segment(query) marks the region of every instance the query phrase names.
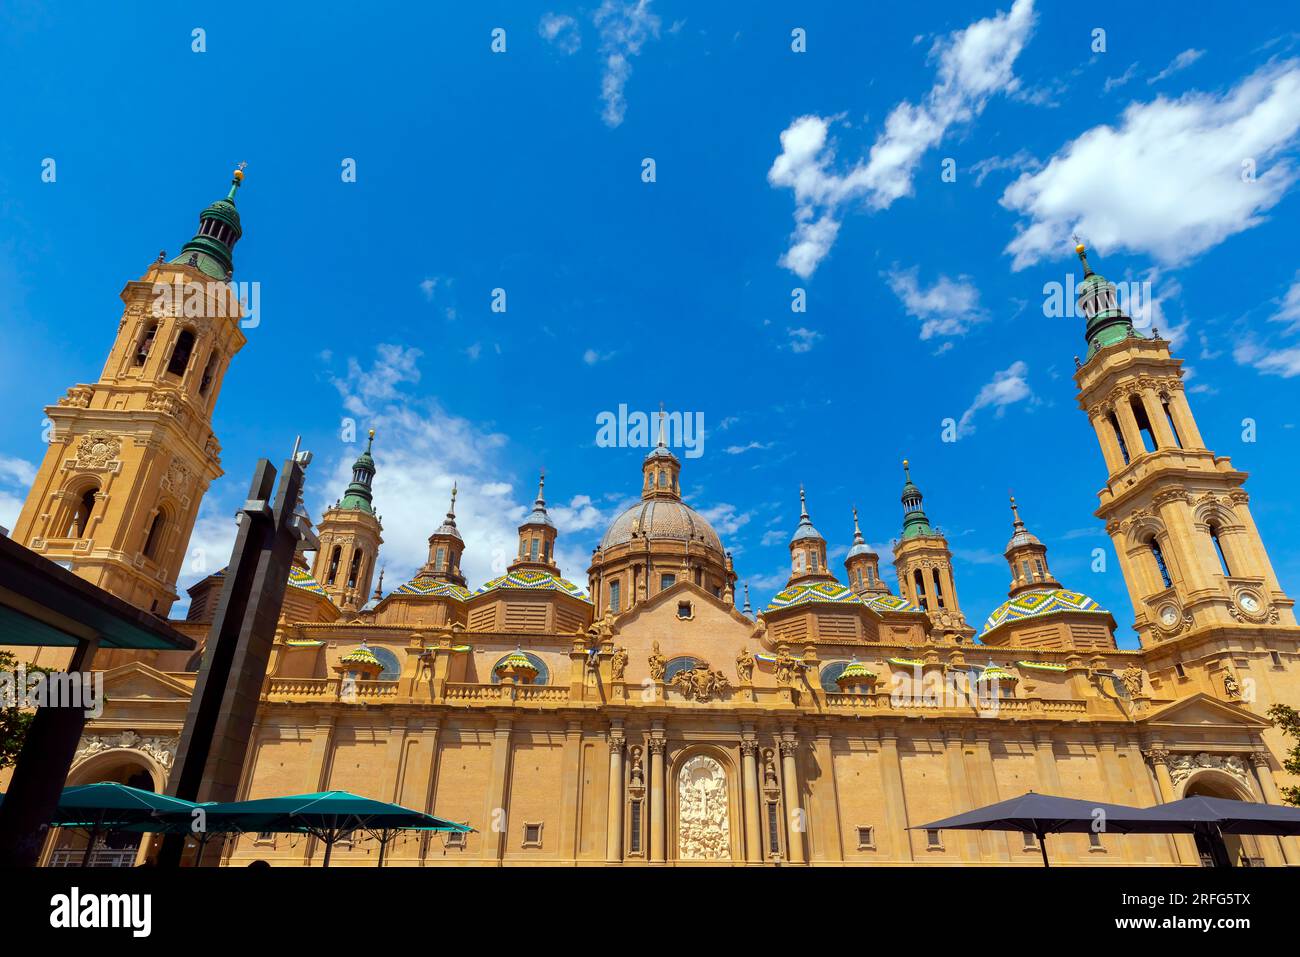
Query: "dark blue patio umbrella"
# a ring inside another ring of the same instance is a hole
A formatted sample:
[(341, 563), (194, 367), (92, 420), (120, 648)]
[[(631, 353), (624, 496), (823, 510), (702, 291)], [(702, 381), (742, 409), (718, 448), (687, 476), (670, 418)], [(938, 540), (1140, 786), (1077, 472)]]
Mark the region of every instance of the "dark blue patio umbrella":
[(1194, 796), (1142, 810), (1142, 820), (1135, 824), (1135, 829), (1163, 833), (1189, 833), (1201, 838), (1209, 848), (1215, 867), (1232, 867), (1223, 835), (1300, 836), (1300, 808), (1202, 796)]
[(958, 829), (992, 831), (1011, 831), (1033, 834), (1038, 841), (1044, 866), (1051, 866), (1047, 854), (1045, 836), (1050, 833), (1084, 833), (1095, 831), (1130, 833), (1133, 827), (1148, 823), (1140, 809), (1122, 805), (1053, 796), (1030, 791), (1023, 795), (934, 822), (909, 828), (921, 830)]

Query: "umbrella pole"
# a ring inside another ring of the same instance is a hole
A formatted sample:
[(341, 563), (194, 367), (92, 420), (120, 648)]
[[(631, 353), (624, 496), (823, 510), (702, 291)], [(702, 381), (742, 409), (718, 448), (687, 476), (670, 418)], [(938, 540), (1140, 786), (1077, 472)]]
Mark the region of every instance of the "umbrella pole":
[(378, 859), (378, 867), (383, 868), (386, 845), (390, 837), (387, 829), (382, 829), (379, 836), (380, 846), (380, 853)]
[(83, 858), (81, 866), (85, 868), (89, 867), (92, 854), (99, 830), (99, 826), (103, 818), (103, 811), (101, 811), (95, 823), (90, 830), (86, 849)]
[(333, 835), (331, 831), (328, 837), (323, 838), (325, 845), (325, 853), (322, 866), (327, 867), (329, 866), (333, 842)]
[(1044, 867), (1051, 867), (1047, 853), (1045, 841), (1045, 833), (1040, 832), (1035, 835), (1038, 841)]

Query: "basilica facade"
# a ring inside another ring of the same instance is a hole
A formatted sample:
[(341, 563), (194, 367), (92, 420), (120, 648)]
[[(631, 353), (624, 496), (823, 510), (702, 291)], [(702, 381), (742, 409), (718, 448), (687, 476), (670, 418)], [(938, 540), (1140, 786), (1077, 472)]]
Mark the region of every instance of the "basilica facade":
[[(856, 520), (844, 566), (832, 567), (811, 488), (791, 518), (790, 575), (783, 590), (754, 604), (720, 535), (682, 496), (682, 463), (661, 438), (641, 464), (638, 501), (610, 523), (579, 582), (563, 575), (543, 482), (519, 532), (517, 556), (498, 578), (471, 583), (461, 570), (468, 542), (456, 524), (456, 490), (441, 521), (431, 516), (427, 560), (412, 579), (385, 592), (379, 568), (384, 533), (372, 487), (384, 445), (372, 432), (345, 489), (302, 542), (292, 570), (240, 786), (244, 798), (340, 789), (413, 807), (475, 827), (469, 835), (407, 835), (388, 847), (387, 863), (412, 865), (795, 866), (970, 863), (1038, 866), (1039, 848), (1019, 835), (914, 829), (917, 825), (1031, 790), (1144, 807), (1195, 793), (1278, 803), (1286, 742), (1265, 715), (1270, 705), (1300, 700), (1300, 629), (1252, 519), (1245, 475), (1201, 438), (1169, 342), (1138, 331), (1079, 247), (1085, 348), (1074, 377), (1079, 407), (1095, 430), (1103, 461), (1097, 516), (1112, 539), (1130, 595), (1139, 649), (1118, 649), (1113, 614), (1053, 575), (1046, 546), (1010, 502), (1007, 599), (981, 619), (958, 600), (958, 569), (907, 462), (900, 473), (902, 518), (891, 556), (899, 590), (890, 590)], [(241, 226), (231, 193), (202, 212), (199, 231), (175, 259), (161, 257), (123, 291), (124, 309), (104, 372), (47, 408), (55, 432), (14, 532), (16, 540), (145, 609), (167, 616), (202, 494), (222, 472), (212, 421), (224, 373), (245, 343), (229, 282)], [(101, 651), (108, 703), (88, 726), (69, 783), (117, 780), (164, 789), (203, 651), (195, 654)], [(1053, 859), (1080, 864), (1200, 864), (1201, 852), (1189, 836), (1097, 834), (1054, 838)], [(221, 848), (224, 863), (318, 864), (324, 849), (310, 837), (245, 834)], [(203, 644), (225, 580), (219, 572), (191, 587), (187, 617), (172, 623)], [(1296, 838), (1230, 838), (1239, 862), (1300, 866)], [(203, 310), (156, 309), (156, 287), (179, 283), (204, 289)], [(363, 840), (334, 847), (331, 865), (374, 865), (378, 847)], [(36, 663), (60, 665), (60, 650), (39, 649)]]

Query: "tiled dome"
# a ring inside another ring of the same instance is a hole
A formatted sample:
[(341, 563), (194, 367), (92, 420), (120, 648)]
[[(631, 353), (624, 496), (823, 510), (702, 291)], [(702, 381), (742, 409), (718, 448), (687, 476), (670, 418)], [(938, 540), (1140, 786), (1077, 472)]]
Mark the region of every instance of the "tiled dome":
[(580, 587), (558, 576), (545, 572), (527, 569), (522, 569), (498, 577), (487, 582), (476, 591), (476, 595), (496, 590), (513, 588), (558, 591), (586, 600), (586, 595)]
[(611, 523), (601, 542), (602, 549), (632, 541), (634, 536), (655, 539), (701, 542), (721, 553), (723, 547), (720, 538), (710, 524), (691, 507), (680, 501), (664, 498), (654, 498), (641, 501), (627, 509)]
[(772, 598), (766, 609), (768, 611), (810, 603), (827, 603), (864, 604), (864, 600), (848, 588), (836, 582), (828, 582), (803, 583), (792, 586), (780, 592)]
[(1095, 600), (1084, 594), (1066, 589), (1037, 589), (1018, 594), (999, 605), (986, 621), (983, 630), (985, 634), (1006, 623), (1063, 611), (1108, 614)]

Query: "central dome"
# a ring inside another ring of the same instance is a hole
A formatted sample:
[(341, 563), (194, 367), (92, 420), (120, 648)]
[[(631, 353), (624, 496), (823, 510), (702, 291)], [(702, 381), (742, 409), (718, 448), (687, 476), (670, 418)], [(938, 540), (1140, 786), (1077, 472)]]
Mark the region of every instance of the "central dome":
[(719, 536), (709, 523), (696, 511), (681, 501), (667, 498), (650, 498), (637, 503), (624, 511), (610, 524), (599, 546), (604, 549), (642, 539), (687, 541), (703, 544), (721, 553), (723, 549)]

